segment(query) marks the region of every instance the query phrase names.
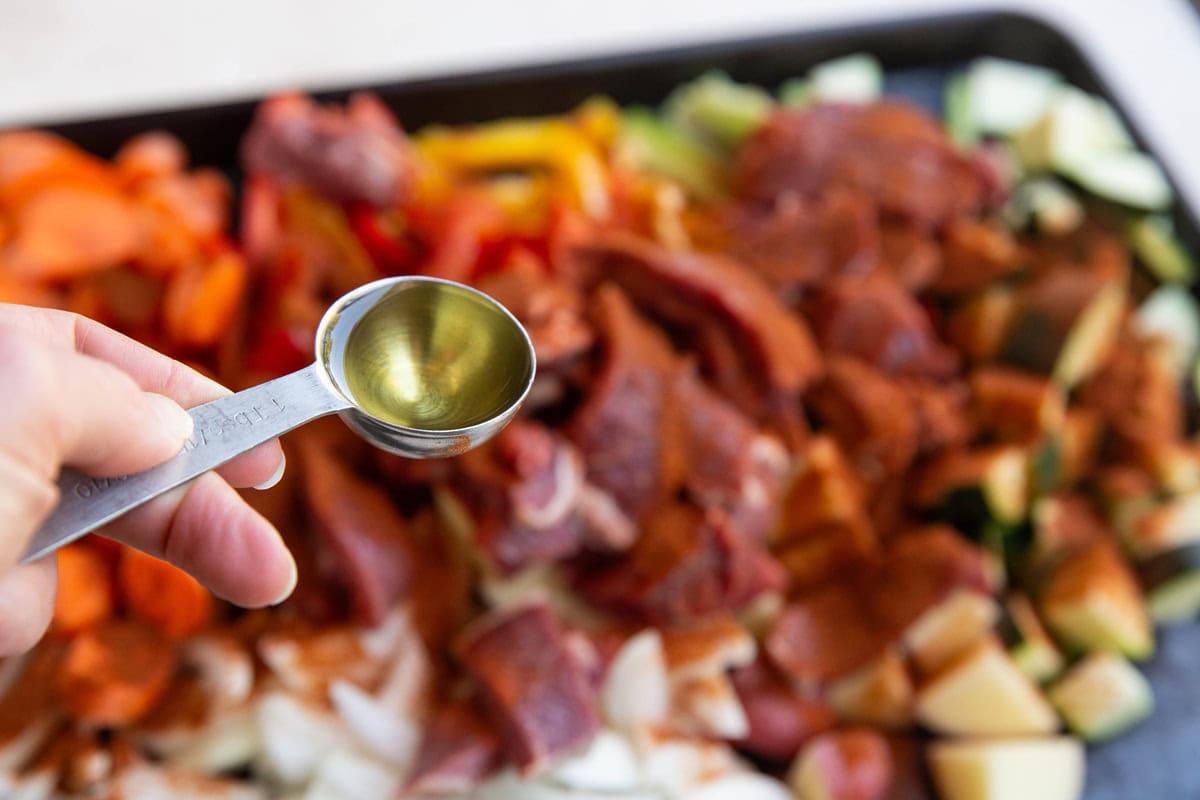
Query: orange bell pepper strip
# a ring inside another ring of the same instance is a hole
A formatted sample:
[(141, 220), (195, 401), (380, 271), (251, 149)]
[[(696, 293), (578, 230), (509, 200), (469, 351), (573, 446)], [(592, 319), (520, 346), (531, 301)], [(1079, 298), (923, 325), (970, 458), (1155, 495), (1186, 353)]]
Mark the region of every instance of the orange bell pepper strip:
[(112, 578), (109, 566), (97, 552), (83, 543), (74, 543), (57, 551), (58, 575), (58, 590), (51, 630), (57, 634), (72, 635), (96, 625), (111, 617), (114, 608)]
[(164, 327), (171, 340), (186, 348), (208, 348), (218, 343), (236, 315), (244, 296), (248, 281), (247, 269), (240, 255), (232, 251), (227, 251), (208, 264), (190, 266), (172, 276), (167, 287), (163, 305)]
[(170, 564), (132, 548), (124, 548), (118, 567), (118, 584), (121, 598), (126, 610), (131, 616), (152, 626), (162, 634), (172, 639), (183, 639), (204, 629), (210, 623), (213, 612), (213, 600), (209, 592), (188, 574)]
[(177, 660), (176, 645), (148, 626), (135, 621), (113, 621), (83, 632), (70, 642), (58, 675), (57, 690), (64, 707), (77, 720), (88, 725), (112, 727), (132, 724), (149, 712), (163, 695), (175, 671)]

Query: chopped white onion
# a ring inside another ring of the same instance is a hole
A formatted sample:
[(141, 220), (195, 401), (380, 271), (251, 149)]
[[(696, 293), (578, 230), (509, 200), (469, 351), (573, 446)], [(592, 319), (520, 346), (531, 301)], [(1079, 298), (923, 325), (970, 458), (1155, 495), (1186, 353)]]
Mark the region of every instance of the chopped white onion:
[(633, 730), (649, 725), (661, 724), (666, 718), (670, 700), (668, 680), (661, 636), (657, 631), (648, 630), (635, 635), (625, 642), (612, 661), (601, 695), (601, 708), (605, 719), (615, 728)]
[(420, 730), (416, 721), (390, 709), (377, 699), (353, 684), (341, 681), (336, 681), (331, 684), (329, 692), (334, 709), (358, 744), (367, 752), (384, 761), (403, 775), (410, 767), (420, 739)]
[(281, 692), (273, 692), (263, 697), (257, 705), (256, 712), (262, 744), (262, 766), (267, 773), (285, 785), (295, 786), (308, 781), (325, 755), (345, 742), (346, 731), (338, 716)]

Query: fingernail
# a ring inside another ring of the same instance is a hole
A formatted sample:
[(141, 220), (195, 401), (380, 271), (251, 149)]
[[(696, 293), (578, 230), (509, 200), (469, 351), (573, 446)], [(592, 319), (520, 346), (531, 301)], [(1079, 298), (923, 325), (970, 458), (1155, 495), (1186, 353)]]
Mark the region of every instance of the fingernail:
[(285, 590), (271, 605), (275, 606), (280, 604), (287, 600), (293, 593), (298, 583), (298, 571), (296, 563), (289, 551), (288, 557), (290, 566), (290, 576), (288, 584)]
[(254, 489), (262, 491), (270, 489), (277, 485), (281, 480), (286, 468), (286, 457), (282, 454), (277, 468), (271, 477), (262, 483), (253, 487)]
[(194, 430), (194, 421), (189, 413), (171, 399), (161, 394), (147, 392), (146, 397), (153, 414), (157, 417), (162, 427), (171, 433), (181, 442), (189, 438)]

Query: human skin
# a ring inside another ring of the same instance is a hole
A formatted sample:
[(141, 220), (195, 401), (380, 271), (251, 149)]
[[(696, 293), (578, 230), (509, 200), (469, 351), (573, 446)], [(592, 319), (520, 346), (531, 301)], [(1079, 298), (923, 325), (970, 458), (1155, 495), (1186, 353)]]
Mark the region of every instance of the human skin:
[[(44, 634), (52, 615), (57, 582), (56, 558), (52, 555), (26, 565), (19, 562), (34, 532), (58, 501), (57, 476), (64, 465), (98, 477), (117, 476), (145, 470), (175, 455), (193, 428), (185, 409), (228, 394), (228, 390), (184, 365), (91, 320), (66, 312), (0, 303), (0, 656), (26, 651)], [(260, 446), (219, 469), (142, 506), (99, 530), (99, 534), (130, 545), (185, 569), (217, 595), (241, 606), (256, 607), (280, 603), (295, 588), (296, 565), (276, 529), (241, 498), (234, 488), (269, 487), (281, 477), (285, 459), (277, 440)]]

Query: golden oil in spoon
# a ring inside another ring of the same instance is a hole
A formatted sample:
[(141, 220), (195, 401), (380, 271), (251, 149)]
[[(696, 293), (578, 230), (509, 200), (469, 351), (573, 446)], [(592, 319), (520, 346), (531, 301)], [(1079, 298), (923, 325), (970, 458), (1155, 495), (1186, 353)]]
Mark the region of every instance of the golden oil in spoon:
[(364, 412), (393, 425), (442, 432), (467, 427), (492, 418), (512, 402), (513, 386), (527, 382), (532, 366), (520, 330), (504, 312), (477, 294), (456, 285), (431, 283), (409, 286), (384, 296), (359, 319), (347, 338), (343, 364), (346, 388)]

